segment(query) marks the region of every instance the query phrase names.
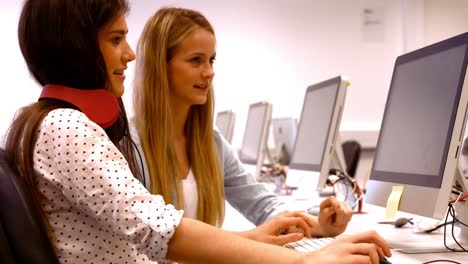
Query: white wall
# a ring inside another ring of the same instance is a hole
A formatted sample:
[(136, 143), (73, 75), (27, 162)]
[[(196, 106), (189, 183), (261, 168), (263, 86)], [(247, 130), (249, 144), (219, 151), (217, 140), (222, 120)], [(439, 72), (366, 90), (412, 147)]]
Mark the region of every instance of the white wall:
[(468, 0), (447, 0), (443, 1), (437, 0), (426, 0), (424, 9), (425, 17), (424, 27), (425, 35), (425, 44), (430, 44), (468, 31)]
[(35, 100), (40, 95), (40, 87), (33, 81), (28, 72), (20, 51), (17, 39), (17, 27), (21, 5), (22, 1), (12, 0), (0, 0), (0, 30), (1, 34), (0, 49), (2, 53), (0, 66), (1, 80), (0, 89), (1, 93), (0, 100), (0, 144), (1, 146), (2, 136), (6, 131), (14, 114), (18, 108)]
[[(238, 113), (233, 143), (236, 148), (240, 145), (249, 104), (261, 100), (268, 100), (274, 104), (273, 117), (289, 116), (299, 117), (304, 92), (307, 86), (339, 74), (347, 75), (351, 81), (341, 128), (347, 130), (375, 131), (379, 128), (395, 58), (402, 53), (468, 30), (466, 17), (468, 5), (466, 0), (400, 0), (327, 0), (243, 0), (233, 1), (205, 0), (153, 1), (131, 0), (132, 9), (128, 19), (130, 44), (135, 47), (144, 24), (151, 14), (162, 5), (172, 5), (193, 8), (205, 14), (215, 27), (218, 45), (215, 84), (217, 111), (231, 109)], [(0, 98), (1, 113), (0, 118), (0, 135), (5, 132), (14, 113), (21, 106), (35, 101), (40, 91), (38, 87), (30, 77), (19, 50), (16, 34), (17, 23), (22, 0), (0, 0), (0, 21), (2, 35), (1, 48), (3, 55), (0, 69), (3, 74), (3, 94)], [(365, 32), (363, 9), (370, 9), (380, 11), (380, 27)], [(134, 63), (130, 63), (127, 73), (125, 101), (131, 110), (131, 82), (133, 78)], [(366, 32), (374, 36), (374, 40), (370, 40)]]

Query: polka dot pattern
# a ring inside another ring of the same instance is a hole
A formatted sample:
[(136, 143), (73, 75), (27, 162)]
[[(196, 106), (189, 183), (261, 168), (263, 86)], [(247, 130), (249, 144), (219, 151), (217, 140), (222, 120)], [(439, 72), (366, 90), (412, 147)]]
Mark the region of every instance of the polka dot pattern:
[(61, 263), (143, 263), (166, 262), (165, 258), (169, 242), (183, 214), (171, 205), (166, 205), (161, 196), (150, 194), (145, 188), (132, 174), (124, 157), (109, 139), (103, 129), (91, 121), (81, 112), (71, 109), (57, 109), (50, 112), (43, 121), (39, 129), (33, 158), (36, 171), (38, 188), (44, 198), (42, 204), (47, 215), (56, 240), (56, 251)]

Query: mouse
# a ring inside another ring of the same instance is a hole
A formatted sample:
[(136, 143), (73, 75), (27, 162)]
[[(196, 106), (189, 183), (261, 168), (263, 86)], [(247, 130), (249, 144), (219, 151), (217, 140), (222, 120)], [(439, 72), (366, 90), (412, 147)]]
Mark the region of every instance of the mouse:
[(414, 223), (412, 222), (412, 218), (399, 218), (394, 222), (394, 226), (398, 228), (405, 226), (408, 222), (409, 223), (413, 225)]
[(382, 256), (379, 260), (379, 264), (392, 264), (387, 258), (383, 257)]
[(311, 215), (318, 216), (320, 212), (320, 205), (317, 205), (313, 206), (307, 209), (307, 212)]

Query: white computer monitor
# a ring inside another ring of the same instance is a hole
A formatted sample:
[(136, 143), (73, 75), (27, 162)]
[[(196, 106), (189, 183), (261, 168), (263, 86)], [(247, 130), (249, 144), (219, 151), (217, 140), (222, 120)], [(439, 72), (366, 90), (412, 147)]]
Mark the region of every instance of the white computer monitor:
[(268, 136), (272, 113), (272, 106), (269, 102), (261, 101), (263, 102), (254, 103), (249, 106), (247, 121), (245, 129), (241, 148), (239, 151), (239, 158), (244, 164), (246, 169), (257, 177), (259, 178), (261, 170), (267, 151), (267, 144)]
[(279, 164), (284, 165), (288, 165), (290, 162), (293, 150), (297, 132), (297, 119), (290, 117), (283, 118), (272, 118), (272, 127), (274, 142), (274, 152), (273, 157)]
[(230, 143), (232, 143), (232, 140), (235, 123), (235, 114), (233, 111), (229, 110), (224, 110), (226, 111), (221, 111), (217, 113), (215, 123), (220, 132), (226, 140)]
[(298, 194), (302, 189), (304, 194), (311, 193), (311, 190), (321, 190), (325, 187), (326, 181), (329, 176), (330, 167), (346, 171), (346, 167), (339, 137), (339, 129), (348, 83), (343, 77), (339, 76), (308, 87), (305, 96), (301, 116), (299, 121), (298, 130), (286, 180), (286, 186), (298, 188)]
[(438, 219), (444, 219), (457, 168), (458, 158), (462, 144), (467, 115), (468, 91), (467, 63), (468, 59), (468, 33), (466, 33), (400, 56), (396, 60), (387, 100), (371, 174), (367, 185), (366, 202), (385, 207), (393, 186), (403, 186), (399, 210), (405, 212)]

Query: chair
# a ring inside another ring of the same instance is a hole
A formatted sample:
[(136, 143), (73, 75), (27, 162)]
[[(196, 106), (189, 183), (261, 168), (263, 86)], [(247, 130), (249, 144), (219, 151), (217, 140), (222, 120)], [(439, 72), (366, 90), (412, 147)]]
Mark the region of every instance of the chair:
[(356, 172), (357, 166), (359, 162), (361, 150), (361, 146), (357, 141), (353, 140), (349, 140), (342, 143), (342, 147), (345, 160), (347, 169), (347, 172), (349, 176), (354, 177)]
[(5, 234), (4, 228), (1, 222), (0, 223), (0, 263), (15, 263), (15, 261), (13, 259), (13, 255), (11, 252), (11, 250)]
[(33, 202), (32, 198), (25, 185), (22, 179), (16, 176), (14, 171), (9, 165), (6, 159), (6, 154), (4, 150), (0, 148), (0, 253), (0, 263), (6, 264), (13, 263), (59, 263), (58, 259), (54, 252), (53, 247), (47, 235), (46, 230), (40, 219), (39, 213)]

